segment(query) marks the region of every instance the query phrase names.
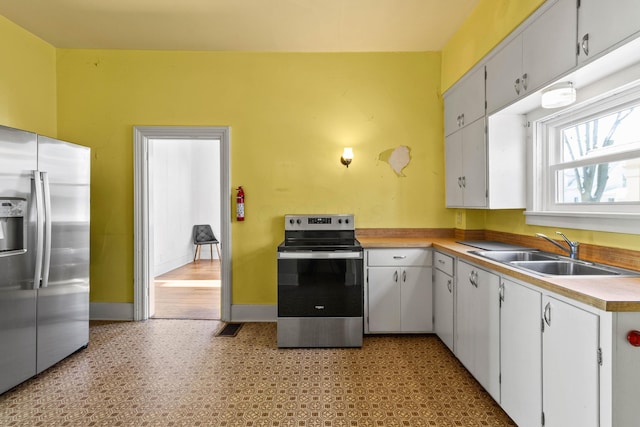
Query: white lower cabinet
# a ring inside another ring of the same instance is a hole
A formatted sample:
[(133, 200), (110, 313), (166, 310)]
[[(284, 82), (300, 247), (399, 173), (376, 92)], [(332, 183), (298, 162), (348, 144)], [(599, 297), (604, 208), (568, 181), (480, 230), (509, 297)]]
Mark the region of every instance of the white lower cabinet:
[(545, 294), (543, 298), (543, 313), (544, 325), (542, 353), (543, 357), (543, 407), (545, 427), (563, 427), (574, 426), (587, 427), (600, 425), (599, 416), (600, 399), (599, 394), (599, 384), (601, 352), (599, 345), (599, 316)]
[(432, 301), (433, 297), (432, 285), (431, 250), (415, 248), (399, 248), (397, 249), (373, 249), (367, 250), (367, 283), (365, 297), (365, 333), (424, 333), (433, 331)]
[(454, 351), (454, 272), (454, 264), (453, 257), (437, 252), (434, 253), (433, 296), (434, 331), (446, 346), (452, 351)]
[(499, 310), (499, 294), (500, 278), (496, 275), (459, 259), (457, 266), (457, 275), (455, 329), (455, 354), (463, 364), (496, 401), (500, 402), (500, 388), (499, 377), (500, 373)]
[(541, 308), (542, 296), (540, 292), (510, 280), (503, 278), (500, 288), (500, 359), (501, 397), (500, 404), (505, 411), (516, 423), (519, 427), (540, 426), (542, 415), (542, 349)]

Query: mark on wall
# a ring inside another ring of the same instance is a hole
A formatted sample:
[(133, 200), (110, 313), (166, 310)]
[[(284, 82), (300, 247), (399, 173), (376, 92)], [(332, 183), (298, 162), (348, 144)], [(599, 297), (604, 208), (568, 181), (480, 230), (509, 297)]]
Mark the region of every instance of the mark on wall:
[(379, 156), (378, 159), (387, 163), (388, 163), (397, 176), (402, 177), (407, 176), (401, 171), (410, 163), (411, 157), (411, 151), (410, 147), (406, 146), (401, 146), (394, 148), (383, 151)]

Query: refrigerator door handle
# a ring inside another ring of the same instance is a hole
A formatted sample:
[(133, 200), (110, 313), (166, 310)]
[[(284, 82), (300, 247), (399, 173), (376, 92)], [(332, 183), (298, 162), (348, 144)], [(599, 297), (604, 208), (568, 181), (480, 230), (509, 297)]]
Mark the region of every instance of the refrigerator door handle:
[(52, 240), (51, 197), (49, 179), (47, 172), (41, 172), (41, 174), (43, 185), (44, 207), (45, 228), (44, 229), (44, 257), (42, 271), (42, 282), (41, 287), (45, 289), (48, 285), (52, 244)]
[(33, 288), (37, 290), (40, 286), (40, 282), (42, 273), (44, 233), (44, 206), (42, 181), (40, 171), (34, 169), (33, 176), (35, 195), (36, 223), (35, 268), (34, 271), (34, 283)]

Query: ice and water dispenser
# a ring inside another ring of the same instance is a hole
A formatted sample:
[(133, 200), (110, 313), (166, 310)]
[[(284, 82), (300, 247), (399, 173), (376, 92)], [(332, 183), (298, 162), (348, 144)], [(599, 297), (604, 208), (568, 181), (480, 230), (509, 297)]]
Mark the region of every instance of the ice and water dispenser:
[(0, 198), (0, 256), (26, 252), (26, 241), (24, 233), (27, 210), (27, 200), (20, 198)]

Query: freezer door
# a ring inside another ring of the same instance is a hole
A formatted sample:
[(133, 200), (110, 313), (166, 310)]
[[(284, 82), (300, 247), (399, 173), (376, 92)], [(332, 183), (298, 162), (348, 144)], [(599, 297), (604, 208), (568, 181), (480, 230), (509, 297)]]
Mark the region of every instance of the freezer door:
[[(37, 150), (35, 134), (0, 126), (0, 200), (4, 200), (4, 208), (0, 208), (0, 249), (0, 394), (28, 379), (36, 373), (36, 291), (34, 287), (35, 232), (35, 215), (31, 198), (32, 178), (32, 171), (37, 169)], [(12, 206), (23, 205), (25, 211), (22, 219)]]
[(89, 278), (90, 152), (88, 148), (38, 135), (38, 167), (43, 176), (45, 206), (47, 207), (44, 246), (42, 284), (38, 292), (38, 338), (37, 373), (41, 372), (87, 344), (89, 339), (88, 321), (89, 317)]

